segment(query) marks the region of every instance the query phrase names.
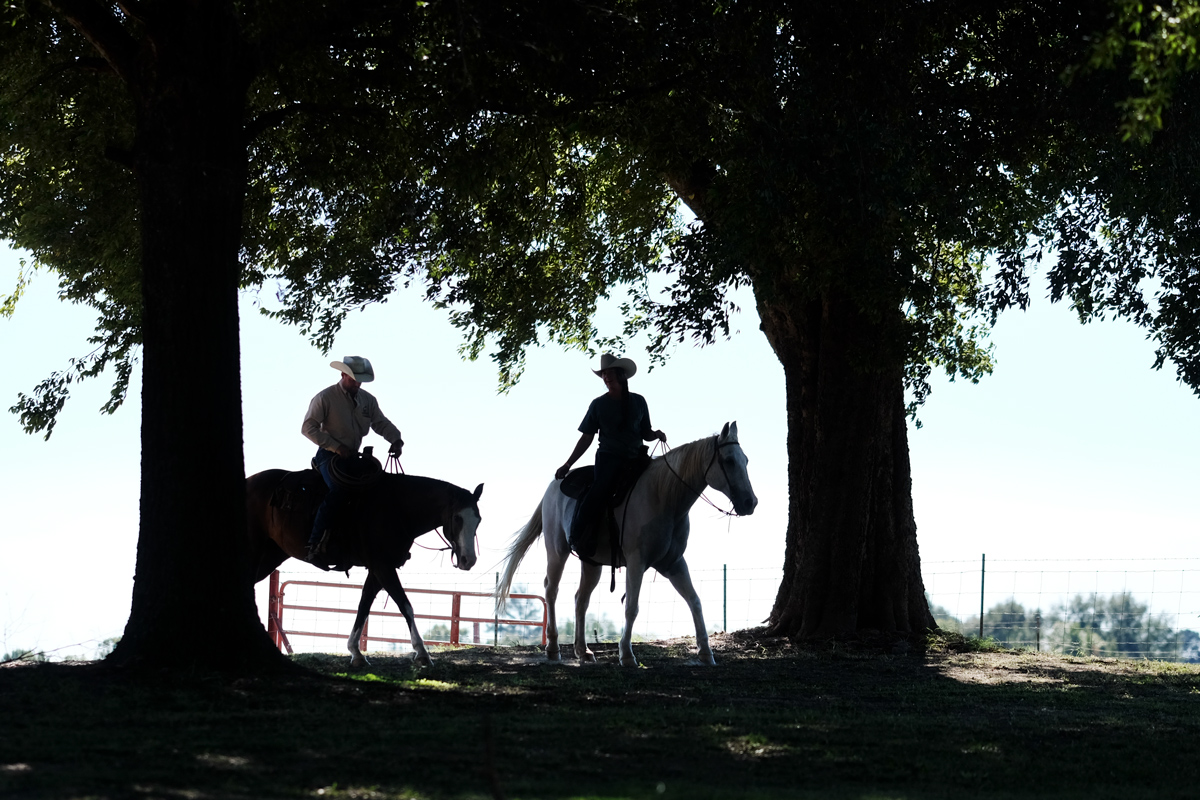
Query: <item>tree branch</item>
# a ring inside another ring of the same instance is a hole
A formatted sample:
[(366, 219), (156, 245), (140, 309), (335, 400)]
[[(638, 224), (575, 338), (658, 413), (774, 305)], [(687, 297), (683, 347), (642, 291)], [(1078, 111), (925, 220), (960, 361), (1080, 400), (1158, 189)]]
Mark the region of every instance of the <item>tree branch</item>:
[(710, 209), (708, 205), (708, 190), (717, 172), (709, 162), (696, 162), (685, 173), (669, 172), (663, 175), (667, 183), (696, 216), (700, 220), (707, 225), (712, 222), (709, 218)]
[(136, 54), (137, 44), (117, 19), (103, 6), (93, 0), (41, 0), (46, 6), (60, 15), (86, 38), (123, 81), (132, 86), (136, 81)]

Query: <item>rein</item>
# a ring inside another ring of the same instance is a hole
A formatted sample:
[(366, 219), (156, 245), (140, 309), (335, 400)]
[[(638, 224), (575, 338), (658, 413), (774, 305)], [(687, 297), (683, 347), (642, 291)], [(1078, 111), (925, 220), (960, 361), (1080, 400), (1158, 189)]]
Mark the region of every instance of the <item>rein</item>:
[[(739, 516), (735, 511), (728, 511), (719, 507), (704, 494), (704, 489), (697, 491), (684, 480), (674, 468), (667, 457), (668, 450), (666, 444), (660, 442), (663, 446), (663, 461), (671, 473), (686, 487), (714, 509), (720, 513), (730, 517)], [(732, 487), (727, 471), (718, 458), (720, 449), (729, 446), (736, 446), (741, 443), (734, 441), (730, 441), (718, 444), (719, 436), (714, 436), (714, 444), (712, 456), (702, 475), (706, 476), (714, 462), (720, 467), (727, 484)]]
[[(445, 546), (443, 547), (431, 547), (420, 544), (415, 538), (412, 543), (418, 547), (432, 551), (439, 552), (450, 550), (452, 566), (457, 567), (457, 555), (454, 551), (452, 545), (438, 526), (433, 529)], [(385, 469), (388, 473), (405, 475), (406, 474), (397, 455), (393, 453), (389, 453)]]

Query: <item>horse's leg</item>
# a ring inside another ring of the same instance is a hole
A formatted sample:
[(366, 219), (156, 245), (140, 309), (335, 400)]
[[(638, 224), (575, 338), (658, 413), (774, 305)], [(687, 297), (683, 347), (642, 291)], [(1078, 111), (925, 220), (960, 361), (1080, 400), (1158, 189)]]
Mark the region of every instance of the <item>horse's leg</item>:
[(576, 656), (583, 662), (596, 662), (595, 653), (586, 647), (586, 614), (592, 593), (599, 581), (603, 570), (602, 566), (581, 561), (581, 575), (580, 586), (576, 594), (575, 617), (575, 638), (574, 645)]
[(556, 610), (556, 602), (563, 572), (567, 560), (567, 554), (563, 554), (555, 545), (553, 537), (546, 531), (543, 536), (546, 541), (547, 557), (547, 572), (544, 582), (544, 586), (548, 610), (546, 655), (549, 661), (560, 661), (559, 639)]
[(348, 649), (352, 656), (351, 668), (357, 668), (369, 665), (368, 661), (362, 653), (359, 644), (361, 635), (374, 600), (380, 590), (383, 586), (373, 573), (369, 573), (363, 587), (356, 616), (347, 645)]
[(557, 618), (556, 603), (564, 568), (570, 558), (570, 551), (565, 530), (566, 521), (570, 519), (574, 501), (562, 495), (555, 484), (551, 484), (543, 500), (542, 508), (543, 536), (547, 557), (547, 571), (544, 583), (548, 613), (546, 654), (549, 661), (559, 661), (561, 656)]
[(691, 580), (689, 571), (685, 560), (680, 557), (673, 572), (667, 576), (671, 583), (690, 608), (695, 626), (698, 658), (702, 664), (715, 665), (715, 660), (712, 653), (702, 611), (700, 600)]
[(619, 644), (619, 656), (621, 666), (637, 667), (638, 663), (633, 653), (631, 645), (632, 628), (639, 611), (639, 596), (645, 568), (636, 550), (632, 553), (627, 553), (627, 564), (625, 610), (625, 624)]
[(396, 569), (390, 566), (385, 566), (377, 570), (375, 567), (369, 567), (372, 576), (378, 578), (383, 587), (396, 604), (406, 620), (416, 663), (423, 666), (432, 666), (432, 661), (421, 636), (416, 626), (414, 611), (400, 582)]

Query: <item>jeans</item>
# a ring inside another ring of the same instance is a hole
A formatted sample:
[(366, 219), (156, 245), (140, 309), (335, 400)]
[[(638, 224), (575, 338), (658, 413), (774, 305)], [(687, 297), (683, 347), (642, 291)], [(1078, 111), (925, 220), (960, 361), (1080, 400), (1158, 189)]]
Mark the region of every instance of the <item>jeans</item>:
[(587, 550), (586, 555), (590, 555), (595, 549), (595, 532), (602, 529), (602, 523), (606, 516), (615, 484), (630, 462), (627, 458), (612, 454), (597, 452), (595, 459), (595, 471), (594, 480), (585, 495), (578, 504), (571, 529), (570, 544), (578, 550)]
[(331, 521), (338, 518), (345, 502), (346, 488), (334, 482), (330, 469), (330, 463), (336, 454), (322, 448), (317, 453), (313, 461), (329, 490), (327, 495), (317, 511), (308, 544), (313, 547), (318, 543)]

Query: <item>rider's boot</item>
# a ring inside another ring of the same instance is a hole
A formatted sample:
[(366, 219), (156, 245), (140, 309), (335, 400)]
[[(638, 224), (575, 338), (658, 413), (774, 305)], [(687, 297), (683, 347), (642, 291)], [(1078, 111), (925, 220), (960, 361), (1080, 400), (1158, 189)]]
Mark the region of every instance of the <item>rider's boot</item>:
[(599, 520), (578, 520), (578, 530), (571, 540), (572, 548), (580, 558), (589, 559), (593, 557), (596, 551), (600, 531), (603, 526), (599, 524)]

